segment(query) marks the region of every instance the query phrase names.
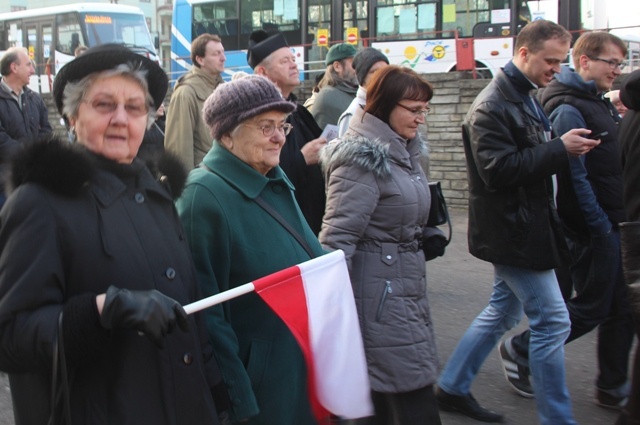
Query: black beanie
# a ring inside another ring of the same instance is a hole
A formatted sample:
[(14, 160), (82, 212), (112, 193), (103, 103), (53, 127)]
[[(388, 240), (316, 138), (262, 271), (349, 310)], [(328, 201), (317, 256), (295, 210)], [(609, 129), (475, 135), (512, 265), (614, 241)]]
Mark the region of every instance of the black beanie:
[(289, 46), (283, 34), (279, 32), (269, 33), (263, 30), (258, 30), (251, 33), (249, 40), (249, 44), (247, 52), (247, 62), (253, 70), (259, 64), (268, 56), (275, 51), (281, 48)]
[(359, 83), (361, 85), (372, 66), (379, 61), (383, 61), (389, 64), (388, 58), (383, 53), (376, 49), (371, 47), (367, 47), (357, 53), (354, 57), (352, 65), (356, 71), (356, 75)]

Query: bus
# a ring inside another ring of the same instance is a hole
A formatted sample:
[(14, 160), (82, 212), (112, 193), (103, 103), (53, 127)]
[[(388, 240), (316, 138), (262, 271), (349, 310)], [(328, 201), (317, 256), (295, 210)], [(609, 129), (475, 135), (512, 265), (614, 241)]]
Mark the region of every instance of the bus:
[(107, 43), (120, 43), (153, 60), (159, 60), (149, 32), (143, 12), (136, 7), (114, 4), (88, 3), (80, 3), (0, 14), (0, 57), (10, 47), (26, 47), (35, 65), (36, 73), (32, 78), (29, 87), (35, 91), (46, 94), (51, 91), (53, 77), (62, 66), (74, 58), (74, 50), (81, 45), (89, 47)]
[(531, 20), (528, 2), (524, 0), (264, 0), (260, 1), (226, 0), (174, 0), (171, 45), (171, 77), (173, 81), (192, 66), (189, 57), (191, 40), (204, 32), (221, 36), (227, 58), (225, 79), (238, 71), (251, 72), (245, 60), (250, 33), (258, 29), (282, 31), (294, 50), (301, 71), (301, 78), (312, 78), (311, 74), (324, 70), (324, 59), (331, 44), (346, 41), (358, 47), (371, 46), (380, 50), (387, 55), (391, 63), (409, 66), (420, 73), (446, 72), (464, 69), (476, 69), (480, 77), (490, 77), (513, 56), (513, 40), (520, 28)]

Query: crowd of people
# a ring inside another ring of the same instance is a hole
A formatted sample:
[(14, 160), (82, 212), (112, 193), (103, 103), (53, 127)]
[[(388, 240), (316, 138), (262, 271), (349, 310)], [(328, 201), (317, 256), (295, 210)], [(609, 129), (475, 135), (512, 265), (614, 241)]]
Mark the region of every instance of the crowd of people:
[[(585, 33), (576, 40), (560, 25), (541, 19), (525, 26), (516, 37), (513, 57), (476, 98), (465, 117), (461, 134), (469, 176), (469, 253), (494, 267), (493, 291), (487, 306), (473, 321), (442, 368), (438, 355), (429, 304), (423, 234), (432, 201), (428, 178), (421, 164), (427, 151), (424, 128), (437, 87), (407, 67), (393, 65), (381, 51), (337, 43), (327, 51), (324, 71), (307, 109), (293, 93), (300, 83), (299, 69), (283, 32), (257, 30), (250, 35), (246, 59), (253, 72), (224, 81), (225, 49), (219, 36), (203, 33), (192, 42), (192, 69), (178, 80), (165, 112), (168, 77), (158, 64), (119, 45), (107, 44), (87, 49), (59, 70), (53, 83), (53, 98), (69, 132), (66, 138), (53, 135), (44, 101), (27, 87), (34, 69), (26, 48), (10, 48), (0, 60), (0, 369), (9, 375), (16, 424), (90, 424), (440, 425), (440, 410), (457, 412), (483, 422), (503, 423), (505, 415), (479, 405), (470, 388), (487, 355), (497, 346), (508, 384), (521, 396), (535, 398), (539, 422), (544, 425), (576, 424), (565, 379), (565, 345), (598, 327), (596, 403), (621, 410), (617, 425), (640, 424), (640, 349), (628, 371), (630, 352), (640, 324), (640, 187), (635, 159), (640, 151), (640, 71), (631, 72), (619, 91), (612, 90), (625, 64), (626, 46), (617, 36), (602, 32)], [(315, 378), (309, 375), (307, 356), (293, 332), (258, 295), (251, 293), (189, 315), (183, 306), (334, 251), (343, 250), (350, 277), (368, 371), (373, 415), (365, 418), (319, 417), (306, 392)], [(520, 334), (502, 338), (527, 315), (529, 328)], [(327, 141), (323, 128), (335, 124), (339, 137)], [(573, 68), (562, 66), (572, 46)]]

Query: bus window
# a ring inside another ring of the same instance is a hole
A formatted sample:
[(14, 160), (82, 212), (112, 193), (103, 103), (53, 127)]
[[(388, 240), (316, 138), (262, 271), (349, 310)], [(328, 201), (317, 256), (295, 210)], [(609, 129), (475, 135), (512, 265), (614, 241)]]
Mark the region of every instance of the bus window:
[[(286, 2), (280, 2), (272, 0), (268, 0), (260, 3), (254, 2), (243, 2), (242, 7), (242, 16), (243, 24), (246, 20), (251, 24), (252, 31), (260, 29), (267, 31), (277, 30), (282, 32), (285, 36), (289, 45), (301, 44), (300, 18), (300, 1)], [(245, 42), (240, 48), (246, 49), (248, 44), (248, 37)]]
[(238, 36), (239, 27), (236, 0), (229, 1), (219, 1), (207, 3), (197, 4), (193, 6), (192, 39), (200, 35), (206, 33), (217, 35), (221, 38), (223, 46), (227, 49), (239, 49), (238, 40)]
[(57, 25), (57, 39), (56, 50), (61, 53), (71, 56), (73, 56), (75, 48), (84, 43), (80, 39), (81, 29), (77, 13), (67, 13), (63, 14), (56, 15)]
[[(319, 0), (308, 7), (307, 16), (308, 21), (307, 30), (307, 39), (315, 41), (309, 47), (308, 53), (309, 69), (315, 71), (320, 70), (324, 71), (325, 67), (324, 60), (329, 46), (318, 46), (316, 38), (319, 29), (327, 30), (328, 34), (331, 34), (331, 20), (332, 16), (331, 11), (332, 9), (331, 0)], [(317, 75), (314, 72), (313, 76)]]
[(86, 27), (86, 31), (88, 38), (88, 46), (91, 46), (108, 43), (121, 43), (131, 47), (138, 47), (148, 52), (156, 53), (151, 40), (146, 23), (143, 15), (102, 12), (100, 13), (91, 13), (81, 14), (81, 19)]
[(23, 27), (21, 19), (16, 21), (9, 21), (5, 22), (5, 27), (7, 31), (7, 41), (5, 47), (4, 45), (2, 51), (11, 47), (23, 47)]

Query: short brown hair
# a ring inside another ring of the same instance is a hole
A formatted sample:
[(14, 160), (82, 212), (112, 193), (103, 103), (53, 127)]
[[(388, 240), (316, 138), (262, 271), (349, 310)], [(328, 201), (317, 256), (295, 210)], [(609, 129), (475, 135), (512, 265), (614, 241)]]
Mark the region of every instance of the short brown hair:
[(623, 56), (627, 57), (627, 47), (624, 41), (612, 34), (605, 32), (597, 31), (599, 32), (588, 32), (581, 35), (576, 41), (573, 48), (572, 55), (574, 66), (578, 68), (579, 61), (581, 56), (584, 55), (591, 58), (594, 58), (600, 55), (607, 44), (612, 44), (618, 47), (621, 51)]
[(550, 21), (544, 20), (536, 20), (523, 27), (517, 37), (514, 50), (517, 52), (521, 47), (526, 47), (532, 54), (542, 50), (544, 44), (547, 40), (556, 39), (561, 41), (570, 43), (572, 39), (571, 34), (563, 27)]
[(389, 65), (376, 72), (368, 86), (367, 91), (367, 99), (364, 111), (371, 114), (388, 124), (391, 112), (395, 108), (397, 103), (404, 99), (428, 102), (433, 96), (433, 88), (431, 84), (410, 68), (394, 65)]
[(206, 33), (199, 36), (192, 41), (191, 48), (191, 59), (194, 66), (199, 67), (201, 65), (197, 62), (196, 57), (204, 57), (206, 54), (206, 47), (209, 42), (213, 41), (221, 43), (221, 38), (217, 35), (216, 35)]

